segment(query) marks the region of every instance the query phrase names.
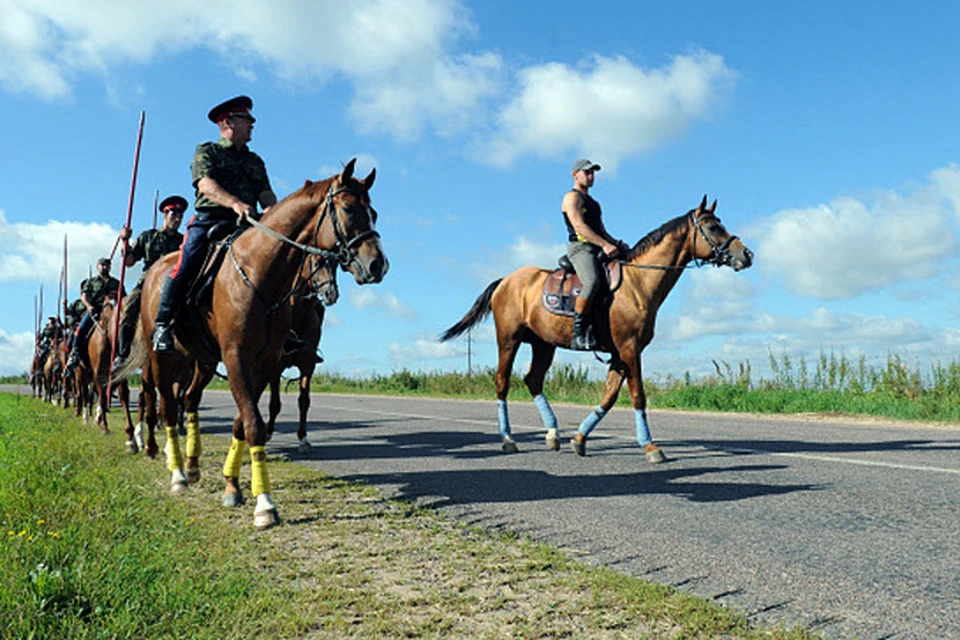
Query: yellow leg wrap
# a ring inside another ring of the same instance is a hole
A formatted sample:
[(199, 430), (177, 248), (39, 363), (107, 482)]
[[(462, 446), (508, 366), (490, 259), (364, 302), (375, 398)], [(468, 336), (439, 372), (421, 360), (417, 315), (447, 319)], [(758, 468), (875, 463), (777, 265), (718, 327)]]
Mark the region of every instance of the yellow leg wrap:
[(186, 413), (186, 428), (187, 432), (186, 439), (186, 453), (188, 457), (199, 457), (201, 453), (200, 430), (198, 413), (194, 412)]
[(246, 451), (246, 441), (233, 438), (223, 469), (223, 475), (226, 477), (239, 478), (243, 457)]
[(178, 426), (166, 426), (167, 442), (169, 450), (168, 463), (168, 469), (171, 471), (182, 470), (184, 467), (184, 456), (179, 443), (178, 430)]
[(255, 446), (250, 448), (252, 474), (251, 485), (251, 489), (253, 496), (257, 496), (261, 494), (270, 492), (270, 484), (266, 466), (265, 446)]

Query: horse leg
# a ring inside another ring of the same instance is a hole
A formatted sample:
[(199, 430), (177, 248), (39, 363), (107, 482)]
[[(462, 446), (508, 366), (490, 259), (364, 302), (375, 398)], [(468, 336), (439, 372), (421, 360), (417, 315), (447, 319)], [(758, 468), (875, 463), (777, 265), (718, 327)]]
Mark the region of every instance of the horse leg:
[(198, 410), (204, 388), (209, 382), (213, 374), (213, 369), (207, 370), (196, 364), (191, 382), (183, 396), (183, 410), (185, 415), (186, 433), (186, 472), (188, 483), (193, 484), (199, 482), (201, 476), (199, 459), (202, 452), (200, 437), (200, 427)]
[(145, 396), (142, 382), (138, 392), (138, 411), (137, 422), (133, 433), (134, 445), (137, 451), (143, 450), (145, 445), (143, 437), (143, 428), (145, 416)]
[(534, 341), (532, 345), (533, 355), (529, 371), (523, 379), (540, 413), (546, 432), (545, 440), (547, 447), (555, 451), (560, 451), (560, 442), (558, 432), (558, 421), (543, 392), (543, 381), (555, 355), (556, 347), (543, 341)]
[(646, 460), (652, 464), (664, 463), (667, 459), (660, 446), (653, 443), (646, 417), (646, 398), (641, 375), (641, 367), (639, 354), (631, 361), (628, 385), (635, 413), (637, 443), (644, 448)]
[(515, 453), (519, 450), (512, 436), (508, 413), (507, 398), (510, 386), (510, 379), (513, 365), (519, 346), (519, 342), (512, 338), (504, 338), (498, 335), (498, 367), (495, 379), (498, 408), (498, 428), (502, 441), (502, 452), (507, 453)]
[(118, 383), (117, 388), (118, 398), (120, 402), (125, 422), (125, 431), (127, 438), (125, 446), (127, 452), (134, 454), (139, 452), (139, 447), (135, 441), (134, 432), (134, 428), (129, 407), (130, 391), (128, 381), (124, 380)]
[(227, 455), (223, 470), (225, 481), (225, 489), (222, 499), (223, 507), (237, 507), (243, 504), (244, 500), (239, 483), (239, 477), (243, 459), (247, 446), (240, 414), (236, 414), (232, 431), (233, 436), (230, 449)]
[[(279, 516), (270, 494), (271, 487), (267, 470), (265, 449), (266, 435), (266, 427), (257, 405), (257, 400), (265, 385), (256, 387), (254, 368), (238, 350), (224, 350), (223, 361), (227, 369), (231, 390), (238, 408), (244, 437), (249, 448), (251, 463), (251, 494), (257, 498), (254, 513), (254, 526), (260, 530), (279, 524)], [(238, 438), (237, 425), (235, 420), (234, 431), (234, 439)], [(225, 476), (229, 476), (228, 471), (225, 465)], [(274, 367), (279, 366), (279, 362), (273, 362)], [(235, 471), (232, 466), (229, 471)]]
[(308, 453), (311, 449), (311, 445), (307, 438), (307, 417), (311, 402), (310, 397), (310, 389), (311, 373), (301, 369), (299, 383), (299, 393), (298, 402), (299, 414), (298, 437), (298, 452), (303, 453)]
[(280, 387), (281, 377), (279, 372), (270, 379), (269, 385), (270, 391), (269, 414), (268, 420), (266, 425), (267, 435), (267, 440), (271, 439), (274, 432), (276, 419), (281, 409)]
[(580, 424), (577, 432), (571, 442), (571, 447), (577, 455), (584, 456), (586, 449), (586, 439), (595, 427), (615, 404), (625, 376), (621, 363), (615, 361), (611, 363), (606, 380), (604, 395), (600, 403)]

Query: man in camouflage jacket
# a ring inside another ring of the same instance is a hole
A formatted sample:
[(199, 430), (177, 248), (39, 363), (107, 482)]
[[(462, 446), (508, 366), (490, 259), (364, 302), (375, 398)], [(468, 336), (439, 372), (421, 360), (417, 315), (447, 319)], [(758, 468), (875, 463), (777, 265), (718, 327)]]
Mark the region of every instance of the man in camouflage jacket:
[(79, 362), (81, 349), (85, 348), (87, 337), (107, 298), (117, 299), (118, 295), (122, 296), (119, 281), (110, 275), (111, 263), (110, 258), (101, 258), (97, 263), (98, 275), (88, 279), (84, 282), (81, 293), (81, 299), (87, 311), (78, 326), (66, 369), (68, 375)]
[(217, 142), (208, 142), (198, 145), (191, 166), (196, 197), (194, 207), (197, 214), (187, 223), (187, 232), (181, 249), (179, 261), (165, 281), (157, 314), (153, 341), (155, 351), (173, 350), (174, 342), (171, 325), (180, 307), (189, 284), (197, 275), (207, 254), (211, 230), (224, 222), (234, 225), (248, 217), (256, 217), (258, 202), (265, 210), (276, 203), (277, 199), (271, 187), (263, 160), (248, 148), (255, 119), (251, 114), (252, 100), (246, 96), (239, 96), (213, 107), (208, 114), (208, 119), (219, 126), (220, 138)]

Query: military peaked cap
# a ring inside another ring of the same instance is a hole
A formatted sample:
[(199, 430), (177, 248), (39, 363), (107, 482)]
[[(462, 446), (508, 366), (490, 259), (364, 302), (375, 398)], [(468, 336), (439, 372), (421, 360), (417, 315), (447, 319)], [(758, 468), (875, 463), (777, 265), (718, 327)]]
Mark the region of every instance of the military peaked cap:
[(212, 108), (208, 113), (208, 119), (214, 123), (218, 123), (229, 117), (241, 115), (251, 118), (251, 121), (256, 121), (250, 113), (252, 106), (252, 100), (247, 96), (241, 95), (226, 101)]
[(161, 202), (159, 207), (162, 212), (166, 212), (167, 208), (175, 208), (180, 210), (181, 212), (186, 210), (188, 206), (188, 203), (186, 199), (178, 195), (173, 195), (166, 198)]

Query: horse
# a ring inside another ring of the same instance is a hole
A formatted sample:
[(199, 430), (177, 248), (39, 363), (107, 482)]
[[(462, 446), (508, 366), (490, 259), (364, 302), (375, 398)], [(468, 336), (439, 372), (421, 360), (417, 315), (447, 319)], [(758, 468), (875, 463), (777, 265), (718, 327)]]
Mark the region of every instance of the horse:
[(42, 389), (42, 396), (45, 401), (59, 405), (61, 399), (65, 399), (62, 373), (68, 357), (65, 340), (58, 336), (53, 342), (38, 374), (38, 384)]
[[(653, 442), (646, 417), (646, 397), (642, 382), (641, 353), (653, 338), (656, 315), (661, 305), (691, 261), (731, 267), (736, 271), (750, 268), (754, 255), (739, 238), (730, 234), (715, 214), (716, 200), (708, 207), (705, 195), (698, 207), (665, 223), (637, 242), (622, 260), (612, 266), (620, 267), (621, 283), (605, 301), (597, 300), (593, 323), (599, 344), (599, 351), (610, 355), (605, 391), (600, 403), (581, 423), (570, 445), (578, 456), (586, 456), (586, 441), (592, 430), (613, 406), (626, 378), (635, 414), (637, 439), (650, 463), (662, 463), (667, 459), (661, 448)], [(490, 284), (460, 321), (445, 331), (439, 338), (443, 341), (458, 337), (493, 312), (498, 348), (498, 362), (495, 383), (498, 406), (498, 426), (504, 453), (516, 453), (518, 448), (511, 434), (507, 404), (511, 373), (515, 357), (522, 342), (532, 345), (532, 360), (524, 381), (538, 408), (546, 431), (546, 443), (549, 449), (560, 450), (557, 419), (543, 392), (543, 382), (558, 347), (567, 348), (572, 338), (572, 318), (548, 311), (540, 300), (545, 298), (545, 284), (552, 274), (551, 270), (528, 266)]]
[[(267, 528), (279, 523), (278, 511), (271, 498), (265, 451), (266, 427), (257, 403), (264, 389), (278, 370), (283, 343), (293, 322), (289, 298), (308, 285), (300, 280), (304, 263), (334, 259), (362, 285), (381, 282), (389, 268), (375, 225), (378, 216), (370, 202), (369, 192), (375, 180), (375, 169), (363, 180), (353, 177), (355, 158), (345, 165), (341, 173), (319, 182), (306, 181), (302, 187), (271, 207), (261, 223), (249, 217), (245, 222), (255, 228), (242, 230), (227, 248), (223, 267), (216, 270), (211, 285), (195, 304), (184, 305), (175, 321), (176, 343), (175, 351), (156, 352), (147, 336), (152, 335), (162, 285), (178, 254), (166, 255), (153, 266), (144, 279), (137, 353), (145, 353), (145, 361), (132, 355), (116, 375), (125, 377), (144, 364), (149, 367), (160, 396), (159, 407), (167, 435), (172, 492), (179, 493), (188, 487), (177, 429), (177, 402), (172, 382), (181, 376), (184, 356), (211, 370), (222, 360), (226, 368), (229, 384), (238, 409), (232, 428), (233, 441), (224, 466), (225, 487), (222, 503), (233, 508), (244, 503), (238, 479), (245, 450), (251, 450), (251, 493), (256, 497), (254, 528)], [(199, 423), (187, 424), (187, 457), (199, 452)]]
[(95, 389), (97, 400), (97, 405), (95, 413), (96, 421), (104, 434), (109, 433), (107, 415), (113, 391), (116, 391), (125, 420), (125, 430), (128, 440), (132, 438), (134, 429), (129, 410), (129, 385), (125, 379), (119, 379), (108, 388), (112, 358), (112, 347), (114, 335), (114, 319), (115, 308), (113, 298), (107, 298), (99, 315), (94, 323), (87, 341), (85, 352), (86, 358), (77, 369), (82, 369), (89, 366), (89, 381)]
[[(298, 405), (299, 411), (298, 434), (298, 452), (307, 453), (312, 447), (307, 437), (307, 416), (310, 405), (310, 384), (315, 366), (323, 361), (317, 354), (326, 307), (335, 304), (339, 296), (336, 278), (336, 264), (328, 265), (318, 270), (313, 282), (320, 281), (315, 290), (302, 296), (291, 296), (293, 323), (290, 335), (299, 343), (298, 348), (283, 354), (279, 368), (275, 376), (270, 380), (270, 393), (269, 416), (267, 422), (268, 439), (273, 435), (276, 420), (281, 408), (280, 387), (281, 373), (288, 368), (297, 367), (299, 374), (298, 380), (299, 386)], [(308, 279), (311, 274), (304, 274)]]

